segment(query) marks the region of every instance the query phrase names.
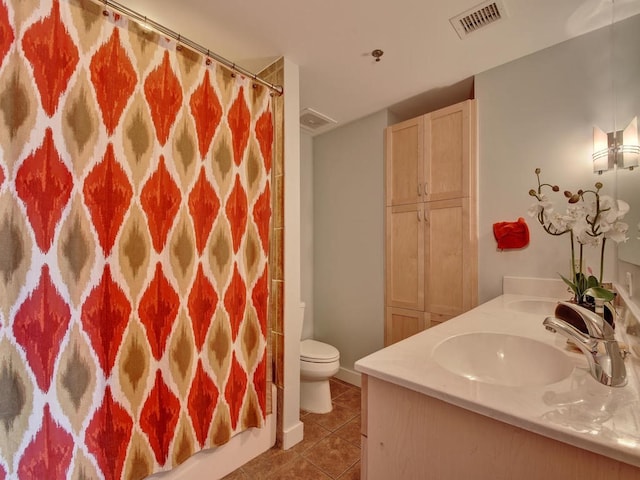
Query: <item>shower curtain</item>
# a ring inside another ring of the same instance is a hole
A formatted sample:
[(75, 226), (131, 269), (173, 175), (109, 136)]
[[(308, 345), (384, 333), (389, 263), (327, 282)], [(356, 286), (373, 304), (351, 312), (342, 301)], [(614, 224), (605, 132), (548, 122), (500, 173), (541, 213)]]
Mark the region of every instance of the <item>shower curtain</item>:
[(246, 428), (263, 426), (267, 410), (267, 366), (268, 258), (271, 209), (270, 182), (273, 130), (269, 91), (180, 45), (88, 0), (0, 0), (0, 478), (41, 479), (73, 478), (138, 479), (179, 464), (200, 449), (221, 445)]

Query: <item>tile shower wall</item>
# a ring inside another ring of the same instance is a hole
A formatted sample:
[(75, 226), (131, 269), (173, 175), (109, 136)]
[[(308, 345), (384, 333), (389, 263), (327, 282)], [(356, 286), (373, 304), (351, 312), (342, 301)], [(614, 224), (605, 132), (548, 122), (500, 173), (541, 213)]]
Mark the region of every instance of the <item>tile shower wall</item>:
[[(277, 425), (276, 444), (281, 446), (283, 431), (284, 366), (284, 230), (284, 144), (283, 139), (284, 129), (283, 96), (273, 98), (272, 106), (274, 114), (275, 132), (273, 150), (274, 154), (272, 175), (273, 195), (272, 206), (273, 210), (271, 231), (272, 237), (270, 257), (271, 285), (270, 320), (271, 335), (270, 336), (272, 361), (270, 363), (273, 381), (277, 388)], [(284, 60), (281, 58), (261, 72), (260, 76), (271, 83), (279, 85), (284, 85)]]

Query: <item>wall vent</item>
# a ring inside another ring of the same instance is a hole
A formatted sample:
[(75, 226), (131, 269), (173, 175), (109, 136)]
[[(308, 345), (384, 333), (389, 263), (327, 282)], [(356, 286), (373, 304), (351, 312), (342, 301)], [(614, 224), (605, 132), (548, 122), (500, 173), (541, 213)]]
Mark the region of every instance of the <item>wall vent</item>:
[(311, 132), (315, 133), (321, 130), (330, 125), (336, 124), (337, 122), (331, 118), (316, 111), (310, 108), (304, 108), (300, 113), (300, 123), (301, 127)]
[(450, 19), (450, 22), (461, 39), (465, 38), (469, 34), (507, 17), (507, 13), (502, 0), (496, 0), (482, 3)]

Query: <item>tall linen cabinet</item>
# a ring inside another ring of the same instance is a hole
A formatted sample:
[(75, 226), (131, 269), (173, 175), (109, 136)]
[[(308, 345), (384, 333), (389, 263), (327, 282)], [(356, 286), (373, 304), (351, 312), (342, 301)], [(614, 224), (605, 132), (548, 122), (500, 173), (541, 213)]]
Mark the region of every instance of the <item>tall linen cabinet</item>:
[(469, 100), (387, 127), (385, 133), (385, 200), (385, 345), (389, 345), (473, 308), (477, 303), (477, 210), (476, 201), (477, 139), (476, 100)]

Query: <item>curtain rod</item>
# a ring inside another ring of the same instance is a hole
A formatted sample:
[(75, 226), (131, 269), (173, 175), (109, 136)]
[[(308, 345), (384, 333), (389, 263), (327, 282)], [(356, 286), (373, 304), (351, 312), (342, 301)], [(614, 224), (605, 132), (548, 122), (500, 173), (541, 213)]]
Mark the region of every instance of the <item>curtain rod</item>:
[(230, 69), (252, 79), (256, 82), (270, 89), (279, 95), (283, 95), (284, 91), (282, 86), (273, 84), (259, 77), (255, 74), (219, 55), (188, 39), (160, 24), (123, 5), (111, 0), (102, 0), (101, 2), (104, 6), (120, 13), (166, 36), (171, 38), (193, 50), (202, 54), (229, 68)]

